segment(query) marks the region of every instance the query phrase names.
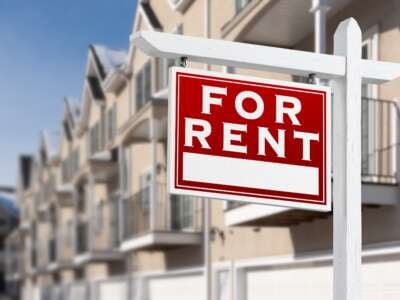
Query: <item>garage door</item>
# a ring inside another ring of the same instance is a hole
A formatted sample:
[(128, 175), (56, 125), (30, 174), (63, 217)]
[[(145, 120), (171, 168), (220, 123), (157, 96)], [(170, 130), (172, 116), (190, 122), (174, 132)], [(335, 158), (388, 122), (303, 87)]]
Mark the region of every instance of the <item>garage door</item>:
[(36, 286), (32, 288), (32, 296), (28, 294), (25, 294), (24, 298), (25, 296), (26, 298), (24, 299), (40, 300), (41, 296), (41, 292), (39, 287)]
[(68, 295), (69, 300), (85, 300), (89, 299), (88, 294), (89, 296), (88, 290), (88, 286), (84, 284), (74, 284), (70, 286), (69, 291), (69, 297)]
[(185, 276), (177, 276), (165, 278), (155, 278), (149, 279), (148, 284), (148, 299), (151, 300), (205, 300), (204, 277), (199, 275), (187, 275)]
[(117, 281), (103, 282), (99, 283), (98, 288), (98, 299), (101, 300), (109, 300), (111, 299), (126, 300), (128, 295), (127, 294), (127, 281), (123, 280), (119, 281)]
[[(268, 299), (291, 300), (295, 299), (300, 300), (332, 300), (332, 267), (327, 265), (314, 266), (310, 265), (304, 265), (302, 266), (281, 268), (279, 269), (250, 270), (246, 272), (246, 290), (247, 300), (263, 300)], [(400, 262), (396, 261), (384, 261), (380, 262), (368, 263), (363, 264), (362, 270), (363, 282), (363, 299), (368, 300), (382, 299), (387, 300), (400, 299)]]

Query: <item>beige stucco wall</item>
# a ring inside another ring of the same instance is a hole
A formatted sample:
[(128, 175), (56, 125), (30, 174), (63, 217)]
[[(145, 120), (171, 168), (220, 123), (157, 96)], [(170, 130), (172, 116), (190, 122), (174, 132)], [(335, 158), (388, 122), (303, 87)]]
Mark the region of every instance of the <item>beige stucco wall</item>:
[(108, 277), (108, 269), (107, 264), (103, 263), (88, 263), (84, 268), (84, 275), (86, 280), (92, 281), (97, 280), (104, 279)]
[(74, 270), (70, 269), (69, 270), (65, 269), (66, 270), (62, 270), (59, 272), (60, 276), (60, 283), (63, 284), (68, 284), (73, 283), (75, 279), (75, 275)]

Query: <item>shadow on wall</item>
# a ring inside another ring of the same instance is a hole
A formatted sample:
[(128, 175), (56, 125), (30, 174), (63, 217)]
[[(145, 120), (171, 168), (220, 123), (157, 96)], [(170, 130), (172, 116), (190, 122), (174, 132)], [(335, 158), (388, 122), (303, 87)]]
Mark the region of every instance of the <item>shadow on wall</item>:
[[(400, 241), (400, 207), (387, 205), (383, 206), (364, 206), (362, 210), (362, 216), (363, 246), (380, 243), (387, 243)], [(316, 216), (314, 220), (296, 225), (290, 227), (290, 234), (295, 255), (300, 256), (307, 252), (318, 251), (332, 251), (333, 245), (333, 219), (331, 213), (321, 213)]]

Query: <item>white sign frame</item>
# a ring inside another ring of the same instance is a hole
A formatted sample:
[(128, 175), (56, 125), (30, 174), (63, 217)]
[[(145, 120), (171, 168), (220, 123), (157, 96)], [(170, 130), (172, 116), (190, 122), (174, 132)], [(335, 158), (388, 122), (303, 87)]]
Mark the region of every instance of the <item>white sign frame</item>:
[[(168, 189), (171, 194), (202, 197), (223, 200), (228, 200), (249, 203), (294, 208), (309, 210), (326, 212), (331, 210), (331, 194), (332, 189), (331, 184), (331, 172), (332, 168), (331, 151), (331, 136), (332, 132), (331, 123), (331, 87), (285, 81), (269, 79), (244, 75), (213, 72), (200, 69), (192, 69), (177, 67), (172, 67), (170, 71), (168, 118), (167, 173), (168, 171), (167, 181)], [(186, 189), (176, 188), (174, 182), (176, 174), (175, 171), (175, 156), (176, 138), (175, 134), (176, 124), (176, 75), (177, 72), (189, 73), (195, 75), (210, 76), (227, 80), (231, 79), (245, 81), (253, 83), (268, 84), (283, 86), (290, 88), (300, 88), (326, 93), (325, 104), (326, 102), (325, 137), (325, 181), (324, 186), (326, 195), (325, 204), (317, 204), (291, 201), (249, 196), (235, 195), (227, 193), (212, 192), (192, 190), (190, 188)]]

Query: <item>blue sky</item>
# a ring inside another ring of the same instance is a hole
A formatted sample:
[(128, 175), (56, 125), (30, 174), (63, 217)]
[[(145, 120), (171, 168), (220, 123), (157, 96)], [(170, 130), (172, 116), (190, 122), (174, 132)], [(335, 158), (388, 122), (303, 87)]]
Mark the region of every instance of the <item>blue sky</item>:
[(58, 130), (60, 117), (62, 112), (62, 97), (67, 96), (79, 97), (81, 92), (88, 45), (94, 43), (120, 48), (127, 48), (134, 16), (135, 0), (0, 0), (0, 141), (0, 184), (14, 184), (16, 180), (16, 162), (18, 154), (37, 152), (39, 136), (41, 129)]

